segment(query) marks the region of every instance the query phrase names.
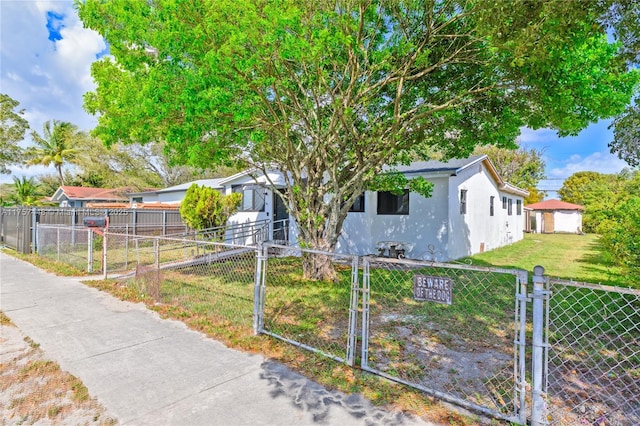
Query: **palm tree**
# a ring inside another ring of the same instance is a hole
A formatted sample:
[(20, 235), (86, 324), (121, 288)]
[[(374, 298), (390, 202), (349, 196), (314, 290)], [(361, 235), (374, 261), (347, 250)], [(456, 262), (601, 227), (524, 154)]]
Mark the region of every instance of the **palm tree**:
[(67, 163), (75, 163), (78, 157), (79, 150), (76, 147), (78, 140), (83, 137), (83, 133), (78, 130), (76, 126), (68, 122), (63, 122), (56, 120), (52, 120), (44, 123), (43, 128), (43, 137), (33, 130), (31, 136), (36, 146), (28, 148), (27, 153), (27, 165), (42, 165), (46, 166), (53, 165), (57, 171), (61, 186), (65, 184), (62, 170), (63, 165)]
[(11, 202), (16, 205), (20, 205), (31, 206), (36, 205), (38, 196), (38, 187), (33, 177), (27, 178), (23, 175), (20, 179), (14, 176), (13, 191), (9, 197)]

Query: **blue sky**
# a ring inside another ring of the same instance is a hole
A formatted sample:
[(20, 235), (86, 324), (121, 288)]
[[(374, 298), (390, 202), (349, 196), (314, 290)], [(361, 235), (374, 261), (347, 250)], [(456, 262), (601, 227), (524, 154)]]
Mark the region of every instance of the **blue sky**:
[[(83, 27), (70, 1), (0, 0), (0, 92), (7, 94), (19, 102), (32, 129), (40, 132), (45, 121), (53, 119), (71, 122), (88, 131), (96, 125), (96, 118), (89, 115), (82, 109), (82, 95), (95, 87), (90, 74), (91, 63), (108, 52), (105, 42), (98, 34)], [(548, 180), (541, 182), (540, 189), (556, 190), (561, 186), (563, 180), (578, 171), (595, 171), (603, 173), (617, 173), (628, 165), (610, 153), (607, 144), (612, 140), (612, 133), (608, 128), (609, 122), (601, 122), (591, 125), (576, 137), (558, 138), (554, 131), (523, 129), (520, 139), (521, 146), (543, 150)], [(12, 176), (31, 176), (55, 172), (52, 168), (36, 166), (27, 169), (12, 167), (12, 175), (0, 175), (0, 182), (12, 182)], [(553, 198), (556, 194), (550, 191), (547, 198)], [(24, 145), (29, 143), (28, 137)]]

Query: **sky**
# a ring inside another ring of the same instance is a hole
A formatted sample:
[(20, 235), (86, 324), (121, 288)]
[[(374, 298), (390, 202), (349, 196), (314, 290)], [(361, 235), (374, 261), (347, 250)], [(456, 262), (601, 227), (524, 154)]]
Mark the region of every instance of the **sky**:
[[(91, 63), (108, 53), (107, 45), (98, 33), (84, 28), (70, 1), (0, 0), (0, 92), (7, 94), (19, 103), (31, 128), (41, 133), (43, 124), (52, 119), (70, 122), (85, 130), (91, 130), (98, 120), (84, 111), (82, 106), (84, 93), (95, 88), (90, 72)], [(554, 131), (545, 129), (535, 131), (523, 128), (519, 141), (524, 148), (542, 150), (546, 168), (547, 180), (540, 182), (539, 189), (547, 190), (547, 198), (554, 198), (564, 179), (579, 171), (594, 171), (602, 173), (618, 173), (628, 165), (610, 153), (607, 145), (614, 138), (608, 127), (611, 122), (603, 121), (592, 125), (575, 137), (559, 138)], [(0, 183), (13, 182), (12, 176), (35, 176), (55, 172), (52, 167), (33, 166), (29, 168), (11, 167), (11, 175), (0, 175)], [(22, 146), (28, 146), (31, 140), (28, 135)]]

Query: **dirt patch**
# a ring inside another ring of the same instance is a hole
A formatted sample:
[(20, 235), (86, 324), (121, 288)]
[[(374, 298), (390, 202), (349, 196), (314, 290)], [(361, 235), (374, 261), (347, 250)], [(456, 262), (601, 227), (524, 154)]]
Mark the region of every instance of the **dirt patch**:
[(5, 316), (0, 327), (0, 420), (4, 425), (37, 424), (41, 425), (56, 424), (91, 425), (115, 425), (118, 421), (108, 416), (105, 408), (88, 394), (88, 390), (79, 379), (60, 369), (57, 363), (47, 360), (39, 345), (27, 337), (17, 328), (8, 323)]
[(513, 374), (513, 343), (497, 337), (492, 341), (470, 342), (431, 323), (412, 324), (417, 320), (410, 316), (391, 315), (376, 318), (377, 323), (372, 321), (372, 327), (376, 332), (370, 344), (369, 357), (370, 366), (377, 370), (423, 387), (448, 394), (497, 411), (508, 413), (514, 403), (513, 398), (514, 379)]

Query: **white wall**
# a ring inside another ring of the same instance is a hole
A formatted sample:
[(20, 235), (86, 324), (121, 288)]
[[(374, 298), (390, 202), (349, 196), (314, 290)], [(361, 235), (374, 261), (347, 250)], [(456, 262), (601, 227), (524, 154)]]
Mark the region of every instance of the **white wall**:
[[(575, 233), (582, 232), (582, 214), (580, 211), (570, 210), (560, 210), (556, 211), (553, 211), (554, 232)], [(532, 228), (532, 232), (540, 233), (544, 232), (544, 218), (543, 211), (534, 211), (536, 222), (536, 227)]]
[(568, 210), (560, 210), (554, 212), (554, 231), (556, 232), (577, 233), (582, 231), (582, 215), (580, 212)]
[[(406, 253), (407, 257), (417, 259), (451, 260), (503, 246), (522, 239), (524, 227), (524, 207), (521, 203), (521, 214), (517, 214), (517, 200), (523, 201), (523, 197), (499, 191), (496, 182), (490, 177), (482, 162), (466, 169), (456, 176), (449, 177), (424, 175), (434, 186), (432, 197), (425, 198), (415, 193), (410, 193), (409, 215), (377, 215), (377, 193), (368, 191), (365, 195), (365, 212), (361, 213), (351, 212), (346, 218), (336, 251), (340, 253), (350, 253), (362, 255), (377, 253), (377, 243), (381, 241), (394, 241), (410, 243), (413, 247)], [(467, 214), (460, 214), (460, 189), (467, 189)], [(502, 209), (502, 195), (512, 200), (512, 214), (508, 216), (508, 209)], [(494, 196), (494, 216), (490, 216), (490, 196)]]
[(365, 212), (350, 212), (345, 221), (336, 249), (337, 252), (364, 255), (377, 253), (377, 243), (381, 241), (395, 241), (412, 243), (413, 247), (405, 254), (410, 258), (424, 257), (429, 245), (433, 245), (434, 251), (446, 251), (448, 242), (447, 204), (448, 190), (448, 183), (446, 178), (431, 179), (435, 183), (432, 197), (428, 199), (414, 192), (409, 193), (409, 215), (377, 215), (377, 192), (367, 191), (365, 195)]
[[(451, 232), (450, 245), (448, 253), (450, 258), (454, 259), (490, 250), (510, 244), (523, 239), (524, 221), (523, 197), (508, 192), (500, 191), (496, 183), (490, 176), (484, 164), (480, 163), (466, 169), (456, 176), (451, 177), (450, 192), (450, 214)], [(460, 214), (460, 192), (463, 188), (467, 190), (467, 211), (465, 215)], [(512, 200), (512, 215), (508, 214), (508, 207), (503, 210), (502, 197)], [(490, 216), (490, 198), (494, 196), (494, 215)], [(518, 214), (517, 204), (520, 200), (520, 214)]]

